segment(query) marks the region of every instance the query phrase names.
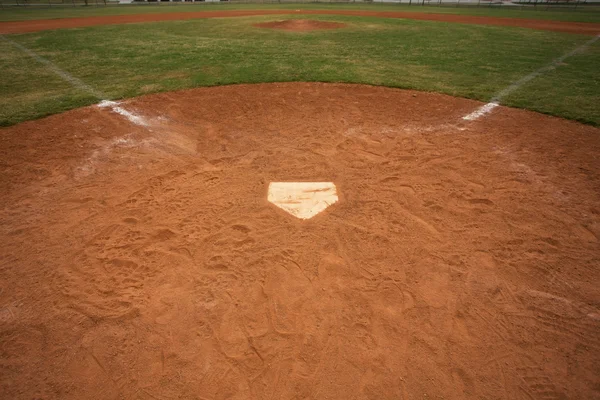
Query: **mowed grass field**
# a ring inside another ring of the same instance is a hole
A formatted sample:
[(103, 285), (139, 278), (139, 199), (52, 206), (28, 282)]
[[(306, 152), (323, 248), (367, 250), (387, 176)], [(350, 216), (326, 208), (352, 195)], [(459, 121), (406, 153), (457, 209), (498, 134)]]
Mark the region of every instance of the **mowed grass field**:
[[(5, 37), (28, 48), (112, 99), (127, 98), (155, 92), (225, 84), (294, 81), (312, 81), (361, 83), (444, 93), (486, 102), (496, 93), (515, 81), (590, 40), (588, 36), (525, 29), (381, 18), (337, 16), (294, 16), (290, 15), (208, 19), (168, 22), (116, 25), (11, 35)], [(0, 124), (5, 126), (78, 107), (97, 103), (100, 99), (64, 81), (42, 64), (8, 42), (0, 39), (2, 78), (0, 82)], [(531, 81), (503, 100), (504, 105), (524, 108), (600, 126), (600, 74), (600, 40), (587, 49), (569, 58), (557, 68)], [(348, 23), (345, 29), (298, 33), (255, 28), (254, 23), (292, 18), (307, 18)]]

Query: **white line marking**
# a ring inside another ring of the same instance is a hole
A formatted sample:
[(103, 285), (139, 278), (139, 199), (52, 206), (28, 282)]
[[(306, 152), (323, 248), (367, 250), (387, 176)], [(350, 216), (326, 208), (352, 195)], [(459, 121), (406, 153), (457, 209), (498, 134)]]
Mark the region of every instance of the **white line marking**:
[(0, 38), (22, 51), (32, 58), (44, 65), (51, 71), (76, 88), (87, 92), (100, 99), (105, 97), (102, 93), (96, 90), (79, 79), (64, 71), (48, 60), (32, 51), (26, 47), (0, 34)]
[(482, 106), (471, 113), (463, 117), (464, 120), (475, 120), (486, 114), (490, 112), (500, 104), (496, 102), (491, 102)]
[(114, 101), (104, 100), (96, 105), (101, 108), (109, 108), (113, 111), (123, 116), (133, 123), (137, 125), (144, 126), (148, 125), (144, 118), (129, 111), (120, 106), (120, 103)]
[(599, 34), (582, 45), (567, 53), (557, 58), (547, 65), (529, 74), (514, 82), (493, 96), (489, 103), (482, 106), (473, 112), (463, 117), (464, 120), (475, 120), (487, 114), (500, 105), (500, 101), (505, 97), (526, 83), (538, 77), (538, 76), (555, 68), (566, 59), (586, 49), (600, 38)]
[[(50, 61), (34, 52), (26, 47), (0, 34), (0, 39), (1, 39), (15, 47), (45, 66), (51, 71), (76, 88), (89, 93), (99, 99), (103, 99), (107, 97), (101, 92), (88, 85), (79, 79), (61, 69)], [(148, 124), (143, 117), (137, 115), (121, 107), (118, 102), (103, 100), (98, 105), (98, 107), (105, 108), (109, 108), (113, 111), (123, 116), (136, 125), (147, 126)]]

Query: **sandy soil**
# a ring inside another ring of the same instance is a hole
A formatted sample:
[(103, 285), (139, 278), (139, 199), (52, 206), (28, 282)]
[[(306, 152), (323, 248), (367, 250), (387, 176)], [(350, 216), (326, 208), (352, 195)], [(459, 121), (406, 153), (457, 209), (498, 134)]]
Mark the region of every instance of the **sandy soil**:
[[(107, 108), (89, 107), (0, 130), (1, 177), (0, 286), (0, 398), (13, 399), (479, 399), (592, 399), (600, 397), (600, 297), (598, 286), (600, 275), (600, 129), (526, 111), (500, 107), (484, 119), (468, 123), (460, 119), (481, 103), (441, 95), (355, 85), (285, 83), (208, 88), (146, 96), (126, 102), (123, 106), (144, 116), (149, 126), (136, 126)], [(300, 221), (266, 201), (269, 181), (333, 181), (338, 187), (340, 201), (309, 221)]]
[(265, 15), (284, 15), (288, 14), (305, 15), (336, 15), (365, 16), (391, 18), (398, 18), (459, 23), (519, 27), (544, 30), (592, 35), (600, 34), (600, 24), (513, 18), (502, 18), (411, 12), (387, 12), (362, 10), (358, 11), (348, 10), (249, 10), (245, 11), (180, 12), (176, 13), (125, 15), (88, 17), (26, 21), (0, 22), (0, 34), (32, 32), (53, 29), (71, 28), (112, 24), (135, 23), (206, 18), (246, 16)]
[(291, 20), (285, 20), (254, 24), (254, 26), (261, 28), (273, 29), (277, 29), (289, 31), (301, 32), (326, 29), (337, 29), (345, 27), (347, 24), (332, 22), (311, 20), (299, 19), (295, 19)]

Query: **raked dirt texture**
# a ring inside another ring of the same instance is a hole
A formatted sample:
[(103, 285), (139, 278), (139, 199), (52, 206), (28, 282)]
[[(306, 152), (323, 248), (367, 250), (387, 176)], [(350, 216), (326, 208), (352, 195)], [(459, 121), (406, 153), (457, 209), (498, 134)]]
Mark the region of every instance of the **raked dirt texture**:
[[(592, 126), (502, 106), (475, 122), (462, 119), (483, 103), (441, 95), (368, 86), (312, 83), (287, 83), (206, 88), (145, 96), (118, 105), (145, 122), (137, 125), (107, 107), (88, 107), (3, 129), (0, 138), (1, 168), (0, 299), (0, 391), (5, 398), (118, 399), (264, 399), (268, 398), (357, 399), (592, 399), (599, 396), (600, 312), (598, 292), (600, 241), (600, 172), (596, 157), (600, 149), (600, 131)], [(300, 220), (267, 200), (270, 183), (303, 181), (335, 183), (339, 200), (308, 220)]]

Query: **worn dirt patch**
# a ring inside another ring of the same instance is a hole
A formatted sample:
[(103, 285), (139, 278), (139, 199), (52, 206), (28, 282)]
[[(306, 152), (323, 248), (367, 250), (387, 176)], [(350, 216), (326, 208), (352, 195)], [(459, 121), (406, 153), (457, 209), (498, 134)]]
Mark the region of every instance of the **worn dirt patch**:
[(347, 25), (343, 23), (301, 19), (294, 19), (290, 20), (276, 21), (254, 24), (253, 26), (261, 28), (276, 29), (290, 31), (296, 31), (300, 32), (317, 30), (332, 29), (337, 29), (345, 27)]
[[(144, 117), (147, 127), (137, 126), (107, 108), (89, 107), (0, 130), (0, 397), (10, 399), (270, 399), (591, 399), (600, 397), (600, 309), (598, 256), (600, 252), (600, 129), (527, 111), (498, 107), (488, 117), (468, 123), (460, 118), (482, 104), (442, 95), (356, 85), (288, 83), (205, 88), (145, 96), (125, 102), (121, 107)], [(289, 181), (334, 182), (340, 200), (310, 220), (300, 221), (267, 201), (268, 183)]]

